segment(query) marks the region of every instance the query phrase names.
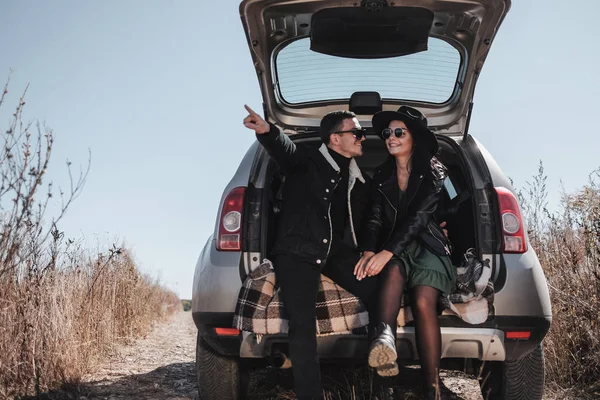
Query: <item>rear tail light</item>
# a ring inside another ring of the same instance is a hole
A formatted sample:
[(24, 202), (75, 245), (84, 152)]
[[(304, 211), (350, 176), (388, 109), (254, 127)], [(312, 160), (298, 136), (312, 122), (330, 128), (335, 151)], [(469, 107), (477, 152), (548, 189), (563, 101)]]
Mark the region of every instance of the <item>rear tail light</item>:
[(506, 332), (505, 333), (505, 337), (506, 339), (515, 340), (527, 340), (531, 337), (531, 332), (527, 331), (508, 331)]
[(221, 251), (241, 251), (241, 234), (242, 214), (244, 199), (245, 187), (237, 187), (230, 191), (226, 197), (224, 202), (219, 220), (219, 231), (217, 241), (217, 249)]
[(237, 336), (240, 334), (240, 330), (233, 328), (215, 328), (215, 333), (220, 336)]
[(513, 193), (504, 187), (496, 187), (495, 189), (498, 196), (502, 226), (503, 242), (503, 252), (508, 253), (525, 253), (527, 250), (526, 239), (523, 221), (517, 200)]

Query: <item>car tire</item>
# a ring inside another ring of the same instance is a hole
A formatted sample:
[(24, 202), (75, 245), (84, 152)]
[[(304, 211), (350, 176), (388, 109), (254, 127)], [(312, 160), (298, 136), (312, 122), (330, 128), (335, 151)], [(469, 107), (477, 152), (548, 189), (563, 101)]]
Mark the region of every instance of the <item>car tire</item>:
[(223, 356), (214, 351), (198, 333), (196, 352), (196, 368), (199, 400), (241, 400), (245, 398), (248, 380), (248, 373), (241, 367), (239, 358)]
[(519, 360), (509, 360), (502, 362), (485, 362), (481, 371), (480, 378), (480, 385), (483, 399), (488, 400), (541, 400), (543, 395), (545, 378), (544, 359), (544, 355), (541, 343), (531, 353)]

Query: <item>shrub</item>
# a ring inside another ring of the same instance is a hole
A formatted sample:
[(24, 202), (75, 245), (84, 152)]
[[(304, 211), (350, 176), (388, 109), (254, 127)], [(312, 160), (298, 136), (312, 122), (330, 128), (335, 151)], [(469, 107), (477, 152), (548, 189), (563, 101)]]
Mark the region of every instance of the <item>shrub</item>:
[[(140, 273), (128, 251), (117, 247), (99, 252), (84, 249), (72, 240), (66, 240), (57, 225), (71, 203), (83, 188), (87, 171), (74, 180), (69, 167), (70, 190), (67, 194), (60, 191), (61, 206), (57, 216), (49, 222), (45, 220), (45, 211), (54, 194), (52, 184), (42, 186), (49, 162), (53, 143), (52, 131), (37, 124), (22, 122), (23, 110), (26, 104), (23, 96), (12, 116), (8, 129), (1, 132), (0, 169), (0, 399), (39, 393), (62, 383), (76, 381), (118, 340), (125, 340), (146, 333), (153, 323), (181, 307), (176, 295)], [(8, 83), (0, 96), (0, 110), (8, 92)]]

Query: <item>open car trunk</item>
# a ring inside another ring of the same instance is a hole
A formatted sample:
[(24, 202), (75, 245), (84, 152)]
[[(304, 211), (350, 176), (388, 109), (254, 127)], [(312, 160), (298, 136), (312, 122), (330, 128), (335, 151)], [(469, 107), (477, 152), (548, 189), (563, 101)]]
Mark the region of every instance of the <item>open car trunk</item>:
[[(427, 116), (430, 129), (443, 134), (466, 133), (476, 82), (498, 29), (510, 7), (511, 0), (406, 0), (399, 2), (388, 0), (354, 1), (350, 0), (245, 0), (240, 5), (240, 15), (262, 94), (265, 117), (282, 128), (294, 130), (318, 127), (321, 116), (346, 104), (355, 91), (374, 91), (381, 96), (383, 110), (395, 110), (402, 104), (417, 108)], [(369, 111), (358, 116), (362, 126), (370, 126)]]

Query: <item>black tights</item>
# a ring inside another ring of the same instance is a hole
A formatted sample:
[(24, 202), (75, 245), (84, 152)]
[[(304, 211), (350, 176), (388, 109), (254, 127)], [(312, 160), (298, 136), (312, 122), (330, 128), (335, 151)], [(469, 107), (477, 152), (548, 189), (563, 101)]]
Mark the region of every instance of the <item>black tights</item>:
[[(411, 306), (415, 322), (415, 332), (417, 348), (420, 360), (425, 385), (429, 387), (437, 383), (439, 378), (439, 370), (441, 354), (441, 336), (437, 312), (437, 304), (440, 294), (439, 290), (429, 286), (417, 286), (411, 289)], [(405, 267), (399, 259), (392, 259), (381, 271), (379, 297), (379, 311), (378, 320), (390, 325), (395, 335), (397, 326), (397, 318), (406, 281)]]
[(395, 335), (397, 328), (397, 318), (401, 305), (401, 301), (406, 281), (405, 275), (406, 275), (404, 266), (400, 260), (396, 259), (391, 259), (381, 271), (380, 278), (379, 301), (378, 300), (379, 310), (378, 320), (390, 325)]

